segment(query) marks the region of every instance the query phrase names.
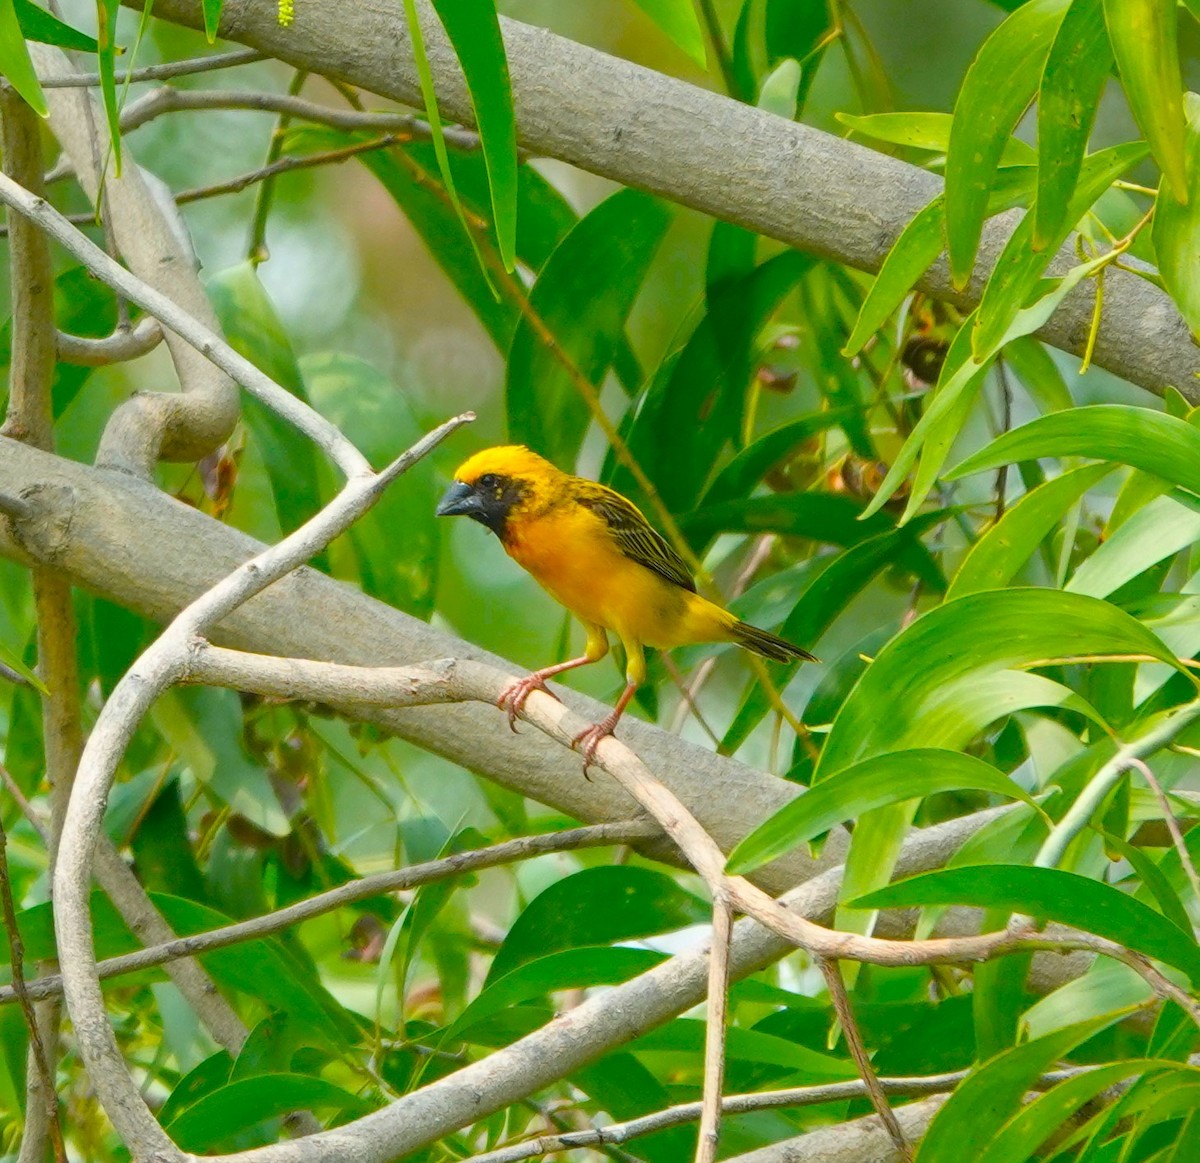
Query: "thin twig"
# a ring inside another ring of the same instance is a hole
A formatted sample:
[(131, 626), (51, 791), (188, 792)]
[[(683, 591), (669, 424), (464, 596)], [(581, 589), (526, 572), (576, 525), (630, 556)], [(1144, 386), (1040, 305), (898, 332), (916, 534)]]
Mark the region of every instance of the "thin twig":
[(107, 336), (97, 338), (80, 336), (61, 332), (57, 332), (57, 354), (61, 361), (79, 366), (100, 367), (137, 359), (155, 349), (164, 338), (162, 329), (157, 319), (151, 316), (143, 316), (131, 327), (119, 326)]
[(1147, 763), (1140, 758), (1132, 757), (1128, 761), (1129, 766), (1139, 772), (1156, 797), (1163, 815), (1164, 821), (1189, 882), (1196, 902), (1200, 904), (1200, 880), (1176, 818), (1166, 794), (1160, 783)]
[(730, 944), (732, 936), (733, 914), (730, 899), (724, 891), (717, 891), (712, 900), (713, 914), (706, 1024), (702, 1110), (695, 1159), (696, 1163), (715, 1163), (719, 1139), (725, 1064), (725, 1041), (728, 1006)]
[(841, 1030), (872, 1104), (903, 1160), (911, 1160), (912, 1154), (910, 1146), (888, 1101), (863, 1040), (838, 964), (820, 957), (817, 962), (825, 980)]
[[(163, 86), (130, 103), (121, 114), (121, 129), (128, 133), (165, 114), (187, 111), (238, 110), (268, 112), (344, 131), (371, 130), (401, 134), (409, 140), (430, 140), (431, 131), (427, 121), (410, 113), (333, 108), (292, 94), (279, 94), (254, 90), (181, 90), (171, 86)], [(480, 144), (478, 134), (461, 127), (447, 126), (444, 130), (448, 146), (463, 151), (476, 151)]]
[(333, 424), (281, 387), (233, 349), (211, 329), (180, 309), (173, 301), (115, 262), (46, 202), (7, 177), (0, 174), (0, 200), (39, 225), (104, 282), (147, 311), (310, 438), (329, 455), (348, 477), (359, 476), (369, 468), (363, 456)]
[[(462, 1163), (521, 1163), (525, 1160), (573, 1149), (625, 1143), (639, 1137), (695, 1121), (701, 1117), (703, 1107), (700, 1101), (672, 1107), (622, 1123), (611, 1124), (605, 1127), (540, 1136), (470, 1157)], [(722, 1113), (727, 1116), (767, 1110), (792, 1108), (846, 1101), (868, 1096), (865, 1084), (859, 1080), (729, 1096), (722, 1098)], [(895, 1097), (920, 1097), (946, 1093), (954, 1089), (972, 1073), (963, 1071), (920, 1077), (879, 1078), (880, 1089), (886, 1094)], [(1038, 1079), (1030, 1089), (1041, 1090), (1097, 1067), (1083, 1066), (1049, 1073)]]
[(405, 143), (412, 139), (402, 134), (388, 134), (378, 138), (308, 155), (290, 155), (256, 169), (223, 181), (182, 191), (175, 196), (176, 204), (183, 205), (213, 197), (239, 193), (252, 185), (269, 180), (284, 173), (339, 163), (361, 154), (377, 151)]
[[(105, 980), (267, 936), (348, 905), (389, 893), (409, 890), (452, 877), (546, 854), (594, 847), (632, 843), (660, 834), (660, 829), (647, 820), (631, 820), (511, 839), (496, 845), (358, 879), (261, 916), (159, 944), (97, 963), (98, 978)], [(62, 979), (56, 973), (27, 982), (28, 995), (34, 999), (57, 995), (62, 991)], [(16, 1000), (14, 989), (0, 986), (0, 1007)]]
[(1084, 788), (1044, 841), (1034, 863), (1038, 867), (1054, 867), (1059, 864), (1072, 840), (1083, 830), (1110, 790), (1136, 760), (1144, 760), (1166, 746), (1191, 723), (1200, 717), (1200, 699), (1173, 709), (1162, 716), (1157, 725), (1133, 742), (1122, 746), (1100, 769)]
[[(257, 192), (252, 220), (247, 256), (252, 266), (256, 266), (270, 258), (266, 240), (266, 233), (275, 185), (273, 178), (268, 178), (261, 183)], [(269, 141), (264, 167), (270, 167), (279, 160), (283, 152), (285, 137), (292, 114), (280, 110)], [(289, 99), (297, 100), (309, 74), (303, 70), (296, 70), (290, 83), (287, 95)]]
[(23, 944), (18, 927), (7, 858), (7, 835), (0, 821), (0, 907), (8, 940), (12, 989), (16, 995), (29, 1033), (32, 1060), (39, 1077), (40, 1091), (44, 1102), (47, 1125), (56, 1160), (60, 1163), (67, 1163), (58, 1111), (57, 1090), (48, 1062), (41, 1034), (40, 1025), (31, 1000), (25, 990)]
[[(250, 49), (241, 49), (226, 53), (141, 67), (127, 72), (115, 73), (115, 82), (119, 84), (168, 79), (240, 66), (265, 59), (265, 53)], [(41, 79), (42, 88), (99, 87), (103, 81), (98, 73), (84, 73)]]

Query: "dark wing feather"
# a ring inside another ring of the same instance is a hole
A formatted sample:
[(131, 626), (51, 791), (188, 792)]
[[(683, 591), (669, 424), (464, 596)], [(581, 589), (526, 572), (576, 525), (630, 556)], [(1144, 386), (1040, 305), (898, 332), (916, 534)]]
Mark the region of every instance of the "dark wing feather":
[(675, 585), (692, 592), (696, 591), (695, 583), (684, 561), (672, 547), (649, 523), (635, 505), (614, 491), (590, 481), (580, 481), (576, 498), (579, 504), (592, 511), (604, 521), (622, 553)]

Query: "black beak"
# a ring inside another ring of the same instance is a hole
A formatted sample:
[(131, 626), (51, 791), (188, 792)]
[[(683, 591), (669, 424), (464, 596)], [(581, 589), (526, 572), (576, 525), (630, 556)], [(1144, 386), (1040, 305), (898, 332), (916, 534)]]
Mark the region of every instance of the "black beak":
[(436, 516), (445, 516), (466, 515), (481, 519), (484, 509), (483, 500), (473, 487), (459, 480), (451, 482), (436, 508)]

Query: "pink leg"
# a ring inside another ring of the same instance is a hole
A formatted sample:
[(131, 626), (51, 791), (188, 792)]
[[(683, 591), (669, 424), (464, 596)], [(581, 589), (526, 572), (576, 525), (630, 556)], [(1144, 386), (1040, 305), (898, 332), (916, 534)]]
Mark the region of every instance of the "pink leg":
[(580, 750), (583, 756), (583, 768), (585, 775), (595, 760), (596, 751), (601, 740), (612, 735), (618, 722), (639, 686), (637, 682), (628, 682), (618, 701), (610, 714), (575, 737), (572, 745)]
[(567, 671), (595, 661), (594, 657), (585, 655), (565, 662), (538, 670), (508, 685), (503, 691), (497, 701), (497, 706), (506, 712), (509, 726), (512, 731), (516, 732), (516, 719), (533, 690), (539, 690), (555, 698), (545, 684), (547, 679)]

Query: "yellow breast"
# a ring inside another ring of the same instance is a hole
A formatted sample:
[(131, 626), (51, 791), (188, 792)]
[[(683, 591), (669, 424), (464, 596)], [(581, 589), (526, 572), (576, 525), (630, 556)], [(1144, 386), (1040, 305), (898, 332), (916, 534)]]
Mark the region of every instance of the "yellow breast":
[(557, 600), (580, 619), (604, 627), (627, 641), (633, 640), (655, 648), (667, 649), (688, 643), (723, 640), (724, 621), (732, 620), (718, 608), (621, 553), (601, 518), (579, 506), (569, 506), (533, 517), (510, 521), (502, 539), (507, 552)]

